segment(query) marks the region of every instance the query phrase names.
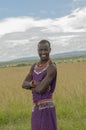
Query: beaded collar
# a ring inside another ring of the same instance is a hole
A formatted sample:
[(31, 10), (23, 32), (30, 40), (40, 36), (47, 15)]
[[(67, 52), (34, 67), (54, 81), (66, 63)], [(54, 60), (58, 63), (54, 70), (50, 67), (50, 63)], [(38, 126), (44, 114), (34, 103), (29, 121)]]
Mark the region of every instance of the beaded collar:
[(51, 59), (49, 59), (46, 63), (42, 64), (40, 64), (40, 60), (36, 65), (36, 67), (39, 68), (45, 68), (51, 61)]
[(51, 62), (50, 58), (45, 64), (40, 65), (39, 62), (35, 65), (34, 70), (35, 73), (38, 74), (42, 73), (42, 72), (46, 71), (49, 66), (50, 61)]

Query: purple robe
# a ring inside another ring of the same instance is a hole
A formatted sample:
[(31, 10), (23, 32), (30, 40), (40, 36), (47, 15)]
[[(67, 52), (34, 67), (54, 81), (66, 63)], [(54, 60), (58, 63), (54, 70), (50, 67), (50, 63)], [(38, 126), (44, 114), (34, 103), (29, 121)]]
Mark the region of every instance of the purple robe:
[[(31, 120), (31, 124), (32, 130), (57, 130), (56, 115), (55, 107), (54, 105), (50, 107), (45, 107), (42, 109), (38, 109), (41, 107), (37, 106), (36, 106), (33, 108)], [(48, 90), (44, 93), (43, 94), (35, 93), (36, 92), (32, 93), (33, 97), (33, 102), (38, 102), (38, 101), (52, 98), (54, 90), (55, 90), (56, 78), (57, 77), (55, 77), (50, 84), (49, 90)], [(33, 72), (33, 80), (37, 81), (38, 82), (42, 81), (43, 79), (46, 75), (46, 73), (50, 63), (48, 64), (43, 68), (37, 66), (37, 63), (34, 67)], [(51, 64), (53, 64), (52, 61)]]

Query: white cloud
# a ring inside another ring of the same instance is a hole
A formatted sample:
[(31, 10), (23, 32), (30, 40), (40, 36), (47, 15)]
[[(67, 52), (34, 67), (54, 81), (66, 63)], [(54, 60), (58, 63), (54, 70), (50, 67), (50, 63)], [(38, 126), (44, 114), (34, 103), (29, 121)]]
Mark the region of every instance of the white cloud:
[(21, 32), (26, 30), (27, 29), (31, 28), (33, 25), (34, 19), (33, 18), (23, 17), (18, 17), (16, 18), (9, 18), (5, 19), (2, 21), (0, 21), (0, 35), (4, 35), (5, 34), (15, 32)]
[(86, 8), (82, 9), (84, 10), (77, 9), (73, 11), (71, 15), (63, 17), (64, 18), (59, 19), (59, 23), (58, 21), (59, 26), (61, 26), (61, 28), (62, 28), (64, 32), (85, 32), (86, 30), (86, 28), (83, 27), (86, 26)]
[(28, 43), (30, 41), (28, 39), (24, 39), (22, 40), (6, 40), (6, 43), (11, 43), (12, 44), (13, 42), (13, 45), (24, 44)]
[(52, 54), (66, 51), (81, 50), (82, 50), (86, 49), (86, 8), (82, 8), (82, 9), (79, 8), (75, 10), (69, 15), (61, 18), (51, 19), (35, 19), (31, 17), (16, 17), (4, 19), (0, 21), (0, 60), (6, 60), (6, 59), (10, 60), (14, 58), (18, 58), (26, 56), (36, 56), (37, 54), (37, 49), (36, 51), (37, 45), (37, 43), (42, 39), (49, 39), (52, 45)]
[[(27, 30), (28, 29), (36, 27), (43, 27), (45, 28), (44, 31), (47, 30), (55, 32), (72, 32), (70, 31), (74, 32), (72, 31), (77, 32), (81, 32), (86, 30), (84, 28), (80, 29), (76, 29), (79, 27), (84, 25), (85, 27), (86, 23), (86, 8), (85, 8), (81, 10), (80, 9), (76, 9), (74, 12), (73, 11), (71, 15), (67, 16), (57, 19), (35, 19), (30, 17), (26, 17), (8, 18), (1, 21), (0, 22), (0, 35), (3, 35), (8, 33), (17, 32), (23, 32)], [(76, 17), (71, 17), (74, 16)]]

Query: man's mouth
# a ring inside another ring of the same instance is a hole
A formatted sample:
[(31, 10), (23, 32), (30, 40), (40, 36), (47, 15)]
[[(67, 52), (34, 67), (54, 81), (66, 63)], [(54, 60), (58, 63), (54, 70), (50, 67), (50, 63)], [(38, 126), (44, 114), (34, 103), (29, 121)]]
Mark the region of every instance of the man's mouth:
[(45, 58), (47, 56), (45, 55), (41, 55), (42, 58)]

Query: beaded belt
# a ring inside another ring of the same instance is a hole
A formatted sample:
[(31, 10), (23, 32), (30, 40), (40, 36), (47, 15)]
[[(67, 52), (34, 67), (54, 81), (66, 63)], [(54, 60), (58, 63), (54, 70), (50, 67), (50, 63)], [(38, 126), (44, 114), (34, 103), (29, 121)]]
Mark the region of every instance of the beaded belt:
[(46, 100), (42, 100), (34, 103), (34, 106), (38, 106), (39, 107), (39, 111), (40, 110), (47, 108), (51, 108), (54, 107), (54, 103), (52, 99), (44, 99)]

